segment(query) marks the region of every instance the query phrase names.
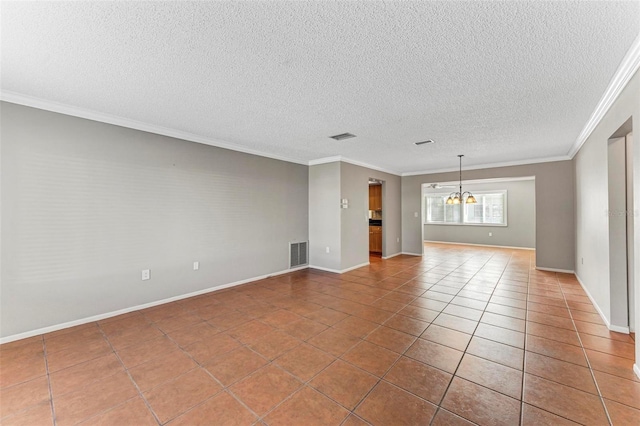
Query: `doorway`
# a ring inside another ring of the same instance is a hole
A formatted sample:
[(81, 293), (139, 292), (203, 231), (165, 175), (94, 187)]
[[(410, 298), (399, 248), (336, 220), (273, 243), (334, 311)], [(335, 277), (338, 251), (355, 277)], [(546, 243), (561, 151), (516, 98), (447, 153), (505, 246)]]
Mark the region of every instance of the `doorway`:
[(610, 294), (611, 329), (620, 332), (635, 332), (635, 295), (636, 291), (634, 279), (634, 226), (633, 173), (633, 136), (629, 128), (631, 123), (629, 119), (608, 141), (608, 198), (609, 244)]
[(383, 191), (384, 181), (373, 178), (369, 178), (368, 216), (369, 224), (369, 252), (370, 258), (382, 258), (384, 254), (384, 230)]

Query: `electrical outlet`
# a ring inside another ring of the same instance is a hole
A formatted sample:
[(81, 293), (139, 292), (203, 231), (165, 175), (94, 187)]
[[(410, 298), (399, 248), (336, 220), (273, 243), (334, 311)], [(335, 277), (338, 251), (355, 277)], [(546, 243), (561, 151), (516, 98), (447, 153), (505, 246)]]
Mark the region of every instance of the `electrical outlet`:
[(199, 263), (200, 262), (197, 261), (193, 262), (193, 270), (199, 270)]
[(418, 216), (418, 212), (414, 212), (414, 217), (417, 218)]
[(492, 232), (490, 232), (488, 234), (490, 238), (492, 236)]
[(144, 270), (142, 270), (141, 279), (144, 280), (149, 280), (150, 278), (150, 270), (148, 269)]
[(326, 248), (326, 253), (330, 253), (330, 248), (328, 245)]

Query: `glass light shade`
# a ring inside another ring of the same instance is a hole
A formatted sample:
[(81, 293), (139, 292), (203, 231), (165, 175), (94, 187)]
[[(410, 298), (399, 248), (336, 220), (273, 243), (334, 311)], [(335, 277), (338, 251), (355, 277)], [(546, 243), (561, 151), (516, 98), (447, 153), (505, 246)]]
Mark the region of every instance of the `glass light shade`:
[(454, 203), (453, 199), (450, 197), (446, 200), (446, 204), (450, 205)]
[(461, 201), (459, 196), (457, 195), (456, 195), (453, 200), (453, 204), (460, 204), (460, 200)]
[(477, 202), (474, 196), (470, 194), (467, 198), (466, 201), (467, 204), (473, 204), (477, 203)]

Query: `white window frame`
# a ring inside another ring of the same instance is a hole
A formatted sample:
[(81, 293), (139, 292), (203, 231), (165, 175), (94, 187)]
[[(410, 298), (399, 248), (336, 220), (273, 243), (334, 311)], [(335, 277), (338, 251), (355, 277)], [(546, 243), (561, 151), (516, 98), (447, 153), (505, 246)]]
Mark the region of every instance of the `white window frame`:
[[(436, 196), (446, 199), (449, 195), (449, 193), (425, 193), (423, 197), (424, 214), (423, 221), (424, 225), (435, 225), (458, 226), (480, 226), (503, 227), (508, 227), (508, 197), (507, 190), (488, 190), (486, 191), (473, 191), (473, 194), (478, 201), (481, 201), (483, 195), (487, 195), (502, 194), (504, 198), (503, 209), (503, 223), (479, 223), (467, 222), (466, 219), (465, 203), (454, 205), (450, 205), (454, 208), (458, 208), (460, 212), (459, 216), (460, 222), (430, 221), (428, 219), (429, 212), (428, 209), (428, 198)], [(474, 206), (478, 204), (469, 204), (469, 206)]]

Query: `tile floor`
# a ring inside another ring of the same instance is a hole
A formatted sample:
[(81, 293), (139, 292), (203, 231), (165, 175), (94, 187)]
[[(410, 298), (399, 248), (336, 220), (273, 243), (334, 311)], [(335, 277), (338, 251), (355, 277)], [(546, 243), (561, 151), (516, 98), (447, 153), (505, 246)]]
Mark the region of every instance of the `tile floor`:
[(425, 257), (400, 256), (387, 260), (372, 258), (372, 265), (340, 275), (308, 269), (0, 346), (1, 425), (196, 425), (201, 424), (372, 425), (491, 425), (640, 424), (640, 382), (633, 372), (634, 346), (631, 336), (609, 332), (573, 275), (536, 271), (533, 251), (427, 244)]

